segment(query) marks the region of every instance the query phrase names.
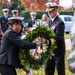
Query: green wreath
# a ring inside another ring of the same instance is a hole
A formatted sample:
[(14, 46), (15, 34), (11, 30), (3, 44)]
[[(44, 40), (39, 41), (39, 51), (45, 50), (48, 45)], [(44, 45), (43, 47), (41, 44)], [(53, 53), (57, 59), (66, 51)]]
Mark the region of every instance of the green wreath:
[[(21, 64), (28, 70), (31, 68), (37, 70), (38, 68), (39, 70), (41, 66), (44, 65), (47, 59), (51, 59), (52, 55), (53, 55), (53, 51), (56, 47), (56, 45), (52, 46), (53, 45), (50, 46), (44, 45), (46, 48), (48, 50), (42, 53), (41, 54), (41, 58), (37, 59), (33, 59), (35, 58), (30, 55), (30, 50), (20, 50), (19, 56), (21, 61)], [(32, 42), (34, 40), (38, 37), (40, 37), (38, 36), (42, 37), (46, 39), (50, 39), (54, 37), (55, 35), (53, 31), (52, 30), (52, 29), (47, 28), (43, 26), (38, 26), (37, 28), (33, 30), (29, 33), (27, 34), (24, 40), (28, 42)]]

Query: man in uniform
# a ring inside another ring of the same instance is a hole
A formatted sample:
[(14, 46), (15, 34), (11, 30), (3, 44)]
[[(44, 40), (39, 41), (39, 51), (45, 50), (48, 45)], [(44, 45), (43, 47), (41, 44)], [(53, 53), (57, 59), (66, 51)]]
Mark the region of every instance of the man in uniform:
[(10, 17), (12, 18), (8, 18), (9, 22), (9, 23), (11, 26), (11, 27), (7, 29), (2, 38), (2, 42), (0, 52), (0, 73), (3, 75), (17, 75), (15, 69), (16, 68), (18, 68), (20, 64), (20, 61), (18, 56), (19, 52), (19, 48), (28, 49), (33, 49), (37, 48), (37, 45), (38, 47), (41, 43), (42, 42), (38, 41), (35, 43), (29, 43), (22, 40), (21, 39), (20, 37), (19, 39), (18, 33), (19, 33), (21, 29), (21, 25), (23, 24), (21, 24), (23, 19), (25, 18), (22, 17)]
[(48, 8), (45, 10), (49, 12), (48, 13), (49, 17), (47, 21), (48, 21), (49, 27), (54, 31), (55, 35), (56, 36), (52, 39), (51, 40), (53, 44), (52, 44), (53, 46), (56, 42), (57, 46), (57, 48), (55, 49), (53, 53), (54, 53), (54, 57), (53, 55), (52, 59), (49, 59), (46, 64), (45, 69), (45, 74), (48, 75), (54, 75), (55, 70), (55, 66), (56, 67), (58, 75), (65, 75), (65, 47), (64, 36), (64, 32), (65, 26), (63, 22), (60, 18), (57, 13), (58, 11), (57, 12), (58, 6), (56, 3), (53, 3), (49, 2), (51, 3), (46, 3), (46, 7)]
[(18, 17), (18, 10), (12, 10), (12, 13), (13, 17)]
[[(14, 17), (18, 17), (19, 15), (19, 11), (17, 10), (13, 10), (11, 11), (12, 13), (13, 18)], [(24, 30), (23, 25), (22, 28), (20, 32), (18, 34), (20, 37), (22, 35)]]
[(30, 15), (31, 15), (31, 19), (28, 20), (28, 27), (32, 27), (34, 23), (35, 25), (36, 21), (36, 12), (31, 12)]
[(1, 11), (3, 11), (3, 15), (0, 19), (0, 23), (3, 34), (8, 28), (8, 23), (7, 25), (8, 21), (8, 18), (11, 16), (8, 15), (9, 9), (6, 8)]

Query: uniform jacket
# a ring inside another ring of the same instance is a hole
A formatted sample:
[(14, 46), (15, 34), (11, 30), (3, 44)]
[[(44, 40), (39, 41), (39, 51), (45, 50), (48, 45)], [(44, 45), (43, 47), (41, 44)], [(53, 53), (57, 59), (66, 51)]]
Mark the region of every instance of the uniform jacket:
[(34, 23), (35, 25), (36, 22), (36, 18), (34, 21), (31, 19), (29, 19), (28, 23), (28, 27), (32, 27)]
[(8, 29), (8, 24), (7, 26), (8, 20), (8, 19), (10, 16), (7, 17), (7, 20), (3, 15), (0, 19), (1, 28), (3, 33)]
[(65, 54), (65, 47), (64, 36), (64, 32), (65, 26), (63, 22), (59, 17), (60, 16), (56, 16), (56, 17), (52, 23), (50, 18), (47, 19), (49, 20), (47, 20), (50, 28), (54, 31), (55, 35), (54, 39), (56, 40), (57, 47), (58, 48), (54, 50), (55, 57), (56, 56), (60, 56)]
[(0, 64), (4, 64), (11, 65), (17, 68), (18, 67), (20, 62), (18, 56), (19, 52), (19, 48), (28, 49), (32, 49), (36, 48), (36, 44), (35, 43), (31, 44), (33, 43), (28, 43), (20, 39), (20, 38), (17, 33), (10, 28), (4, 33), (4, 34), (2, 38), (2, 42), (0, 52)]

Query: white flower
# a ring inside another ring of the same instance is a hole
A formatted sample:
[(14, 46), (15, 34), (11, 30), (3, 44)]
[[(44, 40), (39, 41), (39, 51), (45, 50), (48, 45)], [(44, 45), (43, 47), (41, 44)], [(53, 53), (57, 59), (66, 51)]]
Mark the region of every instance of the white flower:
[(37, 51), (40, 55), (42, 52), (42, 50), (40, 50), (40, 46), (39, 46)]
[(39, 59), (39, 56), (36, 55), (35, 58), (38, 59)]
[(42, 50), (38, 50), (38, 53), (41, 54), (42, 52)]
[(27, 35), (24, 35), (20, 38), (23, 40), (26, 36)]
[(47, 50), (48, 49), (43, 49), (44, 54)]
[(34, 27), (30, 28), (31, 31), (37, 28), (32, 28)]

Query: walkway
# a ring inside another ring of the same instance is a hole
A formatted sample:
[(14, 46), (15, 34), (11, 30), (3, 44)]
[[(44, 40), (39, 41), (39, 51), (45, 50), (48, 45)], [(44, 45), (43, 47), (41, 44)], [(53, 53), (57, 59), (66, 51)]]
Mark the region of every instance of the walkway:
[(71, 50), (71, 43), (70, 39), (65, 39), (66, 50)]

